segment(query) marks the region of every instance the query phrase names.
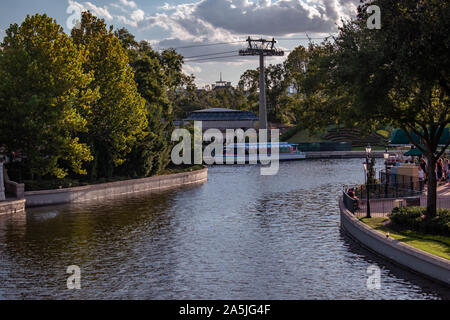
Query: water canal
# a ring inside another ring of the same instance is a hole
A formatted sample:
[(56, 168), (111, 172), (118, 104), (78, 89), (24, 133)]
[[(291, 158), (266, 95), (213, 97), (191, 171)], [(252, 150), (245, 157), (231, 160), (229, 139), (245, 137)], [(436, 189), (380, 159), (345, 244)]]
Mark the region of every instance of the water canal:
[[(171, 191), (155, 195), (143, 195), (112, 202), (31, 209), (26, 214), (0, 218), (0, 298), (5, 299), (281, 299), (449, 299), (450, 293), (447, 289), (387, 263), (363, 249), (342, 234), (339, 227), (339, 211), (337, 201), (343, 184), (363, 183), (362, 165), (360, 160), (320, 160), (281, 163), (279, 175), (273, 176), (261, 176), (258, 166), (217, 166), (209, 169), (209, 182), (204, 185)], [(71, 291), (66, 289), (66, 268), (72, 264), (81, 267), (81, 290)], [(381, 268), (381, 290), (371, 291), (366, 286), (368, 267), (374, 264)]]

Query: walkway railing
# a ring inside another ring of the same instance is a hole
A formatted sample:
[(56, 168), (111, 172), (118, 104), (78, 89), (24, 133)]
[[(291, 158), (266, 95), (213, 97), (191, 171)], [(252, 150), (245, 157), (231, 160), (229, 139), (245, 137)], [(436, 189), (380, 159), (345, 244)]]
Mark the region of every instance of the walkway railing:
[(383, 184), (372, 184), (374, 185), (350, 186), (344, 186), (343, 193), (343, 200), (346, 208), (356, 216), (359, 217), (367, 216), (367, 189), (369, 190), (370, 206), (370, 212), (372, 217), (386, 217), (395, 207), (416, 206), (420, 206), (423, 192), (414, 190), (401, 188), (394, 186)]
[[(404, 189), (389, 189), (386, 197), (386, 188), (382, 185), (369, 185), (370, 203), (370, 212), (372, 217), (385, 217), (389, 215), (395, 207), (405, 207), (416, 206), (427, 207), (427, 199), (426, 195), (419, 191)], [(344, 186), (343, 193), (343, 199), (345, 207), (357, 217), (363, 217), (367, 215), (367, 198), (366, 185), (354, 187)], [(437, 209), (450, 209), (450, 197), (438, 197), (437, 202)]]
[(402, 188), (398, 185), (374, 184), (369, 185), (349, 186), (344, 186), (345, 190), (353, 189), (355, 196), (360, 199), (367, 199), (367, 188), (369, 192), (370, 199), (388, 199), (395, 198), (416, 197), (420, 197), (423, 193), (422, 191), (406, 188)]
[(388, 185), (393, 188), (406, 189), (423, 192), (424, 188), (424, 181), (419, 180), (418, 177), (388, 173), (387, 175), (385, 170), (381, 170), (379, 174), (380, 184)]

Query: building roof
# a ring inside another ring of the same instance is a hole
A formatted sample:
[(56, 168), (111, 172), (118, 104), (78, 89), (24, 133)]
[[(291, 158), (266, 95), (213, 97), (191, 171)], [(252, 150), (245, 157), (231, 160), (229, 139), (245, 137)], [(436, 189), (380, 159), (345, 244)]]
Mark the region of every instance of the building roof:
[(213, 109), (208, 109), (196, 111), (192, 112), (190, 116), (185, 120), (190, 121), (240, 121), (258, 121), (258, 117), (250, 111), (245, 111), (237, 110), (222, 108), (211, 108)]

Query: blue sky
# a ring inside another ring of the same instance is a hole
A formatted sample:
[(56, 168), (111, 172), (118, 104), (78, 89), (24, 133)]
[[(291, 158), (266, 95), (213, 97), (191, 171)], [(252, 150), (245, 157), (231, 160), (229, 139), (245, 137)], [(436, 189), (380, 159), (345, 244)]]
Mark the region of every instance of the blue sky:
[[(188, 46), (243, 41), (249, 36), (254, 36), (280, 39), (305, 38), (307, 33), (311, 38), (321, 38), (335, 33), (341, 18), (348, 19), (355, 15), (359, 0), (186, 0), (182, 1), (162, 0), (92, 0), (88, 1), (62, 0), (13, 0), (15, 1), (0, 1), (0, 38), (4, 37), (4, 32), (11, 23), (21, 23), (27, 14), (44, 13), (52, 17), (69, 32), (78, 12), (85, 10), (89, 10), (116, 28), (125, 27), (139, 39), (149, 41), (155, 49), (174, 47), (186, 57), (227, 52), (224, 56), (234, 55), (231, 51), (236, 51), (246, 46), (245, 43), (179, 48)], [(205, 56), (214, 60), (191, 61), (185, 64), (184, 71), (189, 74), (193, 73), (199, 86), (215, 82), (222, 71), (224, 80), (237, 84), (240, 76), (246, 69), (258, 67), (257, 57), (251, 58), (234, 57), (215, 59), (221, 55)], [(278, 46), (288, 52), (297, 46), (307, 44), (306, 40), (280, 40)], [(269, 58), (266, 64), (282, 62), (284, 58)]]

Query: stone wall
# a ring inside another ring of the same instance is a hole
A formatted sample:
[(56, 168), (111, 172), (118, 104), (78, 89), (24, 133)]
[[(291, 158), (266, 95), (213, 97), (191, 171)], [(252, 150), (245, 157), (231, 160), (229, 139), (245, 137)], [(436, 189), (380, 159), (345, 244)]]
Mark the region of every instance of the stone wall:
[(365, 247), (395, 263), (408, 269), (421, 274), (431, 279), (439, 282), (450, 287), (450, 261), (446, 259), (433, 255), (405, 244), (374, 230), (359, 220), (346, 209), (341, 198), (340, 202), (341, 226), (345, 232)]
[(25, 210), (25, 200), (16, 200), (14, 201), (8, 201), (0, 202), (0, 215), (13, 214), (17, 213), (22, 212)]
[(18, 199), (24, 199), (24, 194), (25, 186), (24, 184), (20, 184), (10, 180), (6, 169), (4, 171), (4, 181), (6, 194), (7, 193), (11, 195)]
[(78, 203), (116, 198), (127, 195), (148, 192), (155, 192), (184, 186), (203, 183), (207, 182), (208, 178), (208, 168), (191, 172), (160, 176), (102, 184), (55, 190), (25, 192), (26, 203), (27, 207), (45, 206), (72, 203)]

